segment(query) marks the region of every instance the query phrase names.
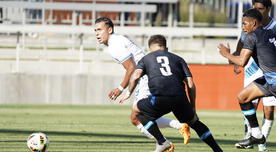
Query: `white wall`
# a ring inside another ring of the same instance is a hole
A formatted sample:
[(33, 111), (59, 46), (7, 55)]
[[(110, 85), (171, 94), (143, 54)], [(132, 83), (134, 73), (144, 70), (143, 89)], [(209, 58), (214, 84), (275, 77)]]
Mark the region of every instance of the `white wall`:
[[(97, 75), (77, 74), (58, 74), (54, 75), (40, 74), (9, 73), (3, 74), (3, 72), (0, 76), (0, 104), (21, 103), (44, 104), (114, 104), (107, 97), (107, 95), (111, 89), (116, 88), (122, 78), (119, 76)], [(133, 99), (129, 100), (132, 101)]]

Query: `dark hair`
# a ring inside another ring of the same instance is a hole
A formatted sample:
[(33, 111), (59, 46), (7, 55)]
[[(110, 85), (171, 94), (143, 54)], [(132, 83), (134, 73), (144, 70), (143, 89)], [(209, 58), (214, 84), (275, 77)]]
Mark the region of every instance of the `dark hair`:
[(159, 44), (157, 45), (162, 46), (166, 48), (167, 47), (166, 42), (166, 38), (162, 35), (155, 35), (151, 36), (148, 42), (148, 46), (149, 46), (153, 44)]
[(106, 17), (99, 17), (101, 18), (97, 18), (95, 21), (95, 24), (102, 22), (106, 23), (104, 24), (107, 25), (109, 27), (111, 27), (114, 32), (114, 25), (111, 19), (110, 19)]
[(263, 4), (266, 8), (271, 7), (272, 7), (272, 3), (271, 0), (252, 0), (252, 4), (254, 5), (255, 3), (259, 3)]
[(251, 17), (255, 19), (260, 23), (261, 22), (263, 17), (262, 16), (262, 15), (258, 10), (254, 9), (248, 9), (248, 10), (244, 12), (243, 17)]

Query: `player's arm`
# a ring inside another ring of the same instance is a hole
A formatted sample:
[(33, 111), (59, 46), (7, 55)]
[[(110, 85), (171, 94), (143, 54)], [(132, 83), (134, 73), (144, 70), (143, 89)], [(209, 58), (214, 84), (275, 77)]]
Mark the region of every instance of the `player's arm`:
[(196, 87), (192, 77), (187, 77), (184, 79), (185, 85), (186, 83), (188, 94), (188, 98), (189, 96), (190, 102), (195, 111), (196, 107), (195, 109), (196, 99)]
[(236, 47), (236, 51), (232, 53), (235, 57), (236, 56), (240, 55), (241, 51), (243, 47), (243, 42), (242, 44), (241, 40), (239, 40)]
[(134, 58), (130, 58), (128, 59), (124, 62), (122, 64), (126, 71), (124, 77), (123, 81), (120, 85), (124, 88), (126, 88), (128, 86), (130, 78), (135, 69), (136, 65), (133, 59)]
[(125, 72), (123, 80), (118, 88), (112, 90), (109, 94), (109, 98), (112, 100), (116, 100), (117, 97), (122, 93), (123, 89), (127, 87), (128, 86), (131, 75), (135, 69), (136, 64), (135, 63), (132, 57), (128, 58), (126, 61), (125, 60), (122, 64), (126, 71)]
[(244, 67), (247, 63), (249, 59), (253, 52), (254, 51), (245, 48), (241, 49), (240, 55), (236, 56), (230, 53), (230, 49), (224, 45), (223, 44), (219, 44), (218, 49), (219, 47), (219, 51), (221, 55), (229, 60), (235, 64), (239, 66), (240, 66)]
[(183, 70), (185, 74), (185, 78), (184, 78), (183, 82), (186, 84), (187, 88), (188, 95), (190, 102), (194, 109), (195, 111), (195, 106), (196, 94), (196, 90), (195, 83), (194, 83), (192, 75), (188, 66), (186, 62), (184, 61), (186, 60), (181, 59), (181, 62)]
[(120, 103), (122, 103), (130, 97), (137, 85), (139, 80), (144, 74), (143, 70), (141, 69), (136, 69), (131, 76), (129, 83), (129, 86), (127, 91), (125, 95), (124, 95), (120, 101)]
[[(241, 40), (239, 40), (236, 47), (236, 51), (233, 53), (232, 54), (236, 56), (240, 55), (241, 51), (243, 47), (243, 42), (242, 44)], [(234, 65), (234, 72), (237, 74), (239, 74), (243, 71), (240, 70), (240, 66), (239, 66), (235, 64)], [(233, 64), (233, 62), (228, 62), (231, 64)]]

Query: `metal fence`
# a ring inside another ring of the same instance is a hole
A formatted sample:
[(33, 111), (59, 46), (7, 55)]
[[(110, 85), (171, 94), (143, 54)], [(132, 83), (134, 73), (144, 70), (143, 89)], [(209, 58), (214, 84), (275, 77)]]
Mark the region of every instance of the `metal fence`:
[[(138, 41), (137, 43), (144, 48), (146, 48), (146, 42), (149, 36), (155, 34), (162, 34), (168, 37), (168, 45), (171, 50), (181, 50), (197, 48), (192, 54), (191, 60), (203, 64), (210, 62), (206, 59), (210, 49), (214, 51), (215, 47), (206, 48), (206, 39), (209, 37), (222, 38), (231, 38), (235, 40), (240, 35), (241, 19), (242, 12), (250, 6), (250, 0), (192, 0), (188, 1), (182, 0), (117, 0), (63, 0), (63, 2), (52, 0), (0, 0), (0, 49), (3, 50), (0, 55), (1, 60), (9, 60), (11, 59), (16, 61), (14, 71), (20, 71), (20, 62), (23, 60), (43, 60), (46, 58), (50, 58), (54, 60), (69, 61), (75, 61), (79, 62), (79, 71), (83, 70), (83, 62), (87, 61), (95, 54), (95, 50), (102, 50), (101, 46), (97, 45), (92, 26), (95, 19), (100, 16), (107, 16), (113, 19), (116, 25), (115, 29), (117, 33), (130, 36)], [(204, 8), (224, 13), (227, 20), (225, 23), (196, 22), (195, 16), (196, 12), (195, 8), (200, 5)], [(155, 13), (160, 13), (158, 4), (164, 4), (168, 6), (168, 12), (165, 16), (166, 20), (165, 24), (155, 25), (152, 19)], [(180, 13), (177, 4), (186, 2), (188, 10), (188, 19), (185, 21), (178, 19), (176, 13)], [(189, 45), (178, 46), (184, 42), (178, 39), (184, 39)], [(225, 63), (218, 59), (211, 59), (216, 63)], [(200, 43), (198, 40), (189, 40), (195, 38), (200, 38)], [(273, 8), (271, 12), (273, 17), (275, 12)], [(201, 61), (195, 60), (199, 56)], [(195, 52), (201, 51), (199, 55)], [(186, 47), (191, 45), (191, 48)]]

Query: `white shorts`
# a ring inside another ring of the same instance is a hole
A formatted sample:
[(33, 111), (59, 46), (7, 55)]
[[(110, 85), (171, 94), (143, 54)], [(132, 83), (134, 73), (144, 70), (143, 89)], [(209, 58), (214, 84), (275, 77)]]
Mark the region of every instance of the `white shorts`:
[[(244, 83), (244, 87), (248, 86), (251, 83), (258, 78), (263, 76), (263, 73), (261, 69), (259, 67), (256, 71), (252, 70), (255, 72), (249, 73), (251, 72), (247, 73), (246, 72), (248, 68), (250, 68), (251, 65), (254, 61), (251, 57), (250, 60), (249, 60), (247, 65), (245, 67), (245, 72)], [(263, 97), (262, 100), (264, 106), (274, 106), (276, 105), (276, 101), (275, 97)], [(259, 99), (256, 99), (252, 101), (253, 103), (257, 104), (259, 101)]]
[(133, 103), (133, 107), (136, 106), (138, 101), (142, 99), (146, 98), (151, 95), (149, 90), (148, 83), (148, 78), (145, 74), (142, 78), (141, 77), (138, 83), (137, 88), (135, 91), (135, 98)]

